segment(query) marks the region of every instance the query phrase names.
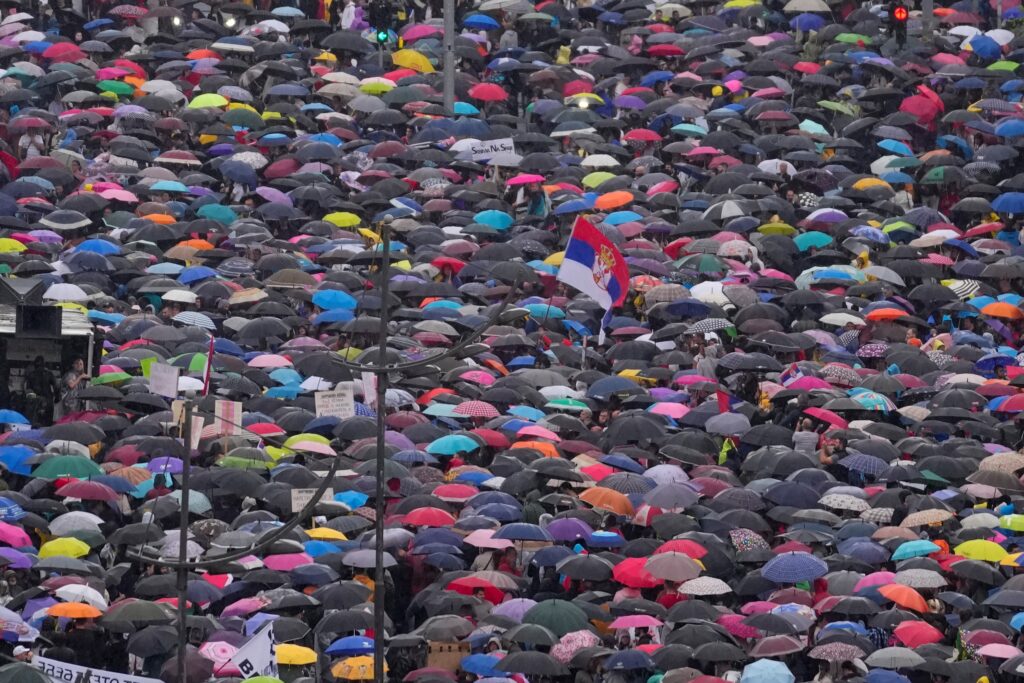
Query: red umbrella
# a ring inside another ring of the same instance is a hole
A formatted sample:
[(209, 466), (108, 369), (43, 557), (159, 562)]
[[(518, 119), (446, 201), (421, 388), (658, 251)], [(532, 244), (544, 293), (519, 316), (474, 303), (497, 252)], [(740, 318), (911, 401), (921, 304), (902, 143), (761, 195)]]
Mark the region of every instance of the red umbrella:
[(507, 437), (500, 432), (490, 429), (480, 428), (471, 430), (471, 433), (479, 437), (483, 440), (486, 446), (499, 449), (507, 449), (511, 443)]
[(934, 627), (927, 623), (922, 621), (904, 621), (894, 628), (894, 636), (906, 646), (910, 648), (916, 648), (926, 644), (937, 643), (943, 640), (944, 635)]
[(451, 483), (447, 484), (443, 484), (434, 489), (432, 493), (435, 497), (443, 501), (461, 503), (476, 495), (479, 491), (474, 487), (466, 484), (456, 483)]
[(635, 557), (623, 560), (616, 565), (613, 570), (613, 578), (623, 585), (634, 588), (653, 588), (662, 584), (664, 581), (655, 577), (644, 567), (647, 557)]
[(485, 102), (495, 102), (508, 100), (509, 94), (500, 86), (494, 83), (480, 83), (470, 88), (468, 92), (469, 96), (475, 99)]
[(454, 516), (446, 511), (438, 508), (426, 507), (416, 509), (405, 515), (402, 519), (403, 524), (414, 526), (445, 527), (453, 525), (456, 521)]
[(684, 54), (684, 51), (676, 45), (669, 43), (665, 43), (652, 46), (648, 50), (648, 55), (661, 57), (670, 56), (680, 56)]
[(505, 599), (505, 594), (495, 586), (489, 582), (479, 578), (471, 576), (467, 576), (454, 580), (447, 585), (446, 589), (456, 592), (463, 595), (472, 596), (478, 591), (482, 591), (484, 599), (495, 605), (499, 604)]
[(843, 429), (848, 428), (848, 422), (833, 412), (824, 408), (814, 407), (804, 409), (804, 413), (812, 417), (828, 423), (836, 427)]
[(42, 54), (43, 58), (48, 59), (54, 62), (72, 62), (86, 58), (85, 53), (77, 46), (71, 43), (56, 43), (47, 48)]
[(640, 128), (631, 130), (622, 137), (625, 141), (658, 142), (662, 140), (662, 136), (652, 130), (644, 128)]
[(116, 501), (118, 497), (118, 493), (110, 487), (99, 482), (87, 481), (76, 481), (63, 486), (56, 491), (56, 495), (69, 498), (74, 498), (82, 500), (107, 501)]

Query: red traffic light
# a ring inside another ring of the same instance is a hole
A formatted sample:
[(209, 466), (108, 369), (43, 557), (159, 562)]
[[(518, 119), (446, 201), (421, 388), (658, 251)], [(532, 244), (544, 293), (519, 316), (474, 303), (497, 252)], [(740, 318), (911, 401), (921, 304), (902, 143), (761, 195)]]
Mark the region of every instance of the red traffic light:
[(909, 12), (907, 7), (903, 5), (898, 5), (892, 9), (892, 13), (893, 19), (898, 22), (903, 23), (907, 22), (909, 16)]

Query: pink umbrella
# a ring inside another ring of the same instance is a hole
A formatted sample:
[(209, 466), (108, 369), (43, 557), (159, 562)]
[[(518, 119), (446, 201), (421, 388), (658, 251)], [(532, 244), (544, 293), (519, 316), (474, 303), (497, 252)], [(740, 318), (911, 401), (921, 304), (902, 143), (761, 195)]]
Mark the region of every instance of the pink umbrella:
[(1021, 650), (1011, 645), (1003, 644), (993, 643), (984, 646), (978, 650), (978, 654), (984, 657), (991, 657), (999, 659), (1011, 659), (1024, 654)]
[(472, 382), (486, 386), (490, 386), (495, 382), (495, 378), (488, 373), (480, 370), (473, 370), (462, 373), (460, 379)]
[(537, 174), (521, 173), (507, 180), (506, 185), (511, 186), (515, 186), (536, 183), (542, 183), (545, 181), (545, 177)]
[(618, 629), (627, 628), (649, 628), (658, 627), (663, 625), (662, 621), (652, 616), (643, 614), (632, 614), (618, 617), (610, 624), (610, 628)]
[(832, 385), (825, 381), (819, 378), (811, 376), (803, 376), (784, 386), (788, 389), (801, 390), (828, 389), (833, 389)]
[(278, 354), (264, 354), (255, 357), (249, 361), (248, 366), (255, 368), (276, 368), (291, 367), (292, 363), (289, 359)]
[(310, 555), (304, 553), (292, 553), (273, 555), (267, 556), (264, 560), (264, 565), (269, 569), (280, 571), (290, 571), (298, 567), (315, 563), (313, 559)]
[(873, 587), (885, 585), (893, 583), (895, 576), (894, 572), (880, 571), (868, 575), (859, 580), (855, 585), (854, 590), (855, 593), (866, 587)]
[(409, 43), (414, 42), (420, 39), (443, 34), (443, 30), (439, 27), (425, 24), (417, 24), (408, 28), (401, 33), (404, 42)]
[(528, 436), (545, 439), (557, 442), (561, 441), (560, 437), (552, 431), (539, 426), (531, 426), (520, 429), (517, 433), (518, 437)]
[(237, 616), (243, 616), (257, 612), (271, 603), (261, 597), (251, 597), (239, 600), (225, 607), (220, 616), (222, 617)]
[(741, 613), (748, 616), (754, 614), (771, 612), (777, 605), (776, 603), (765, 601), (754, 601), (745, 604), (740, 608)]
[(654, 404), (649, 411), (654, 414), (662, 415), (670, 417), (674, 419), (680, 419), (689, 412), (689, 408), (683, 404), (662, 402)]
[(514, 546), (513, 542), (505, 539), (493, 539), (494, 529), (477, 529), (472, 532), (463, 539), (466, 544), (479, 548), (488, 549), (504, 549)]
[(721, 625), (730, 633), (740, 638), (757, 638), (761, 636), (761, 632), (757, 629), (741, 622), (745, 618), (741, 615), (735, 614), (727, 614), (718, 618), (717, 623)]
[(0, 541), (13, 547), (22, 547), (31, 546), (32, 542), (26, 532), (21, 528), (4, 522), (0, 522)]

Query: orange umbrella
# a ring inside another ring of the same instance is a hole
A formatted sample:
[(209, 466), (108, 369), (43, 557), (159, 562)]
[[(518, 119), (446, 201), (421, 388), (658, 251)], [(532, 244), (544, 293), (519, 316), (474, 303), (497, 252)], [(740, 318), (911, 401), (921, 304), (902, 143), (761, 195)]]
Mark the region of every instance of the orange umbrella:
[(901, 309), (893, 308), (881, 308), (872, 311), (866, 315), (867, 320), (878, 321), (893, 320), (908, 316), (907, 312)]
[(112, 476), (116, 476), (125, 479), (134, 485), (137, 485), (153, 477), (153, 473), (146, 468), (138, 467), (123, 467), (110, 473)]
[(599, 210), (612, 210), (629, 204), (634, 201), (633, 193), (623, 190), (606, 193), (598, 197), (595, 201), (594, 207)]
[(920, 613), (925, 613), (929, 610), (926, 601), (917, 591), (910, 587), (898, 584), (882, 585), (878, 590), (880, 594), (888, 599), (892, 600), (895, 604)]
[(157, 213), (150, 213), (141, 217), (158, 224), (164, 224), (166, 225), (175, 223), (176, 219), (172, 215)]
[(981, 312), (986, 315), (1013, 320), (1024, 319), (1024, 312), (1018, 307), (1006, 302), (994, 302), (982, 307)]
[(609, 511), (622, 516), (630, 516), (634, 514), (634, 509), (627, 496), (614, 490), (601, 487), (593, 487), (583, 492), (578, 498), (595, 508)]
[(47, 609), (47, 613), (51, 616), (75, 619), (84, 619), (101, 617), (103, 613), (95, 607), (86, 603), (74, 602), (58, 603), (53, 605)]
[(213, 249), (214, 245), (206, 240), (194, 238), (180, 242), (175, 246), (190, 247), (200, 251)]
[(523, 441), (518, 441), (512, 444), (510, 448), (525, 448), (538, 451), (546, 457), (553, 458), (560, 458), (560, 455), (554, 444), (547, 442), (528, 440)]

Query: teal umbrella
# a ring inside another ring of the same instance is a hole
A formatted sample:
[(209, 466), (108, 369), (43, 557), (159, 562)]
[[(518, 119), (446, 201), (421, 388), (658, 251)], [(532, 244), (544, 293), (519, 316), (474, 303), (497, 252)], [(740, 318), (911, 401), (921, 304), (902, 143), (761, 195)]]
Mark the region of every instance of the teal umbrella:
[(525, 307), (533, 318), (538, 319), (542, 319), (546, 317), (554, 319), (563, 319), (566, 315), (562, 309), (544, 304), (527, 304)]
[(792, 239), (800, 251), (804, 252), (810, 249), (820, 249), (833, 243), (833, 238), (829, 235), (825, 233), (817, 231), (812, 231), (800, 234)]
[(208, 204), (199, 208), (196, 212), (197, 216), (217, 221), (225, 225), (229, 225), (238, 219), (237, 215), (231, 208), (216, 204)]
[(431, 454), (436, 455), (445, 455), (450, 456), (458, 453), (477, 450), (482, 445), (477, 441), (470, 437), (462, 434), (450, 434), (442, 437), (432, 442), (427, 446), (426, 451)]
[(496, 209), (489, 209), (478, 213), (473, 218), (474, 222), (483, 224), (499, 230), (505, 230), (512, 226), (513, 222), (513, 218), (507, 213)]
[(550, 630), (560, 637), (568, 633), (589, 629), (589, 621), (585, 612), (573, 603), (562, 600), (551, 599), (540, 602), (529, 609), (523, 616), (522, 623), (540, 625)]

